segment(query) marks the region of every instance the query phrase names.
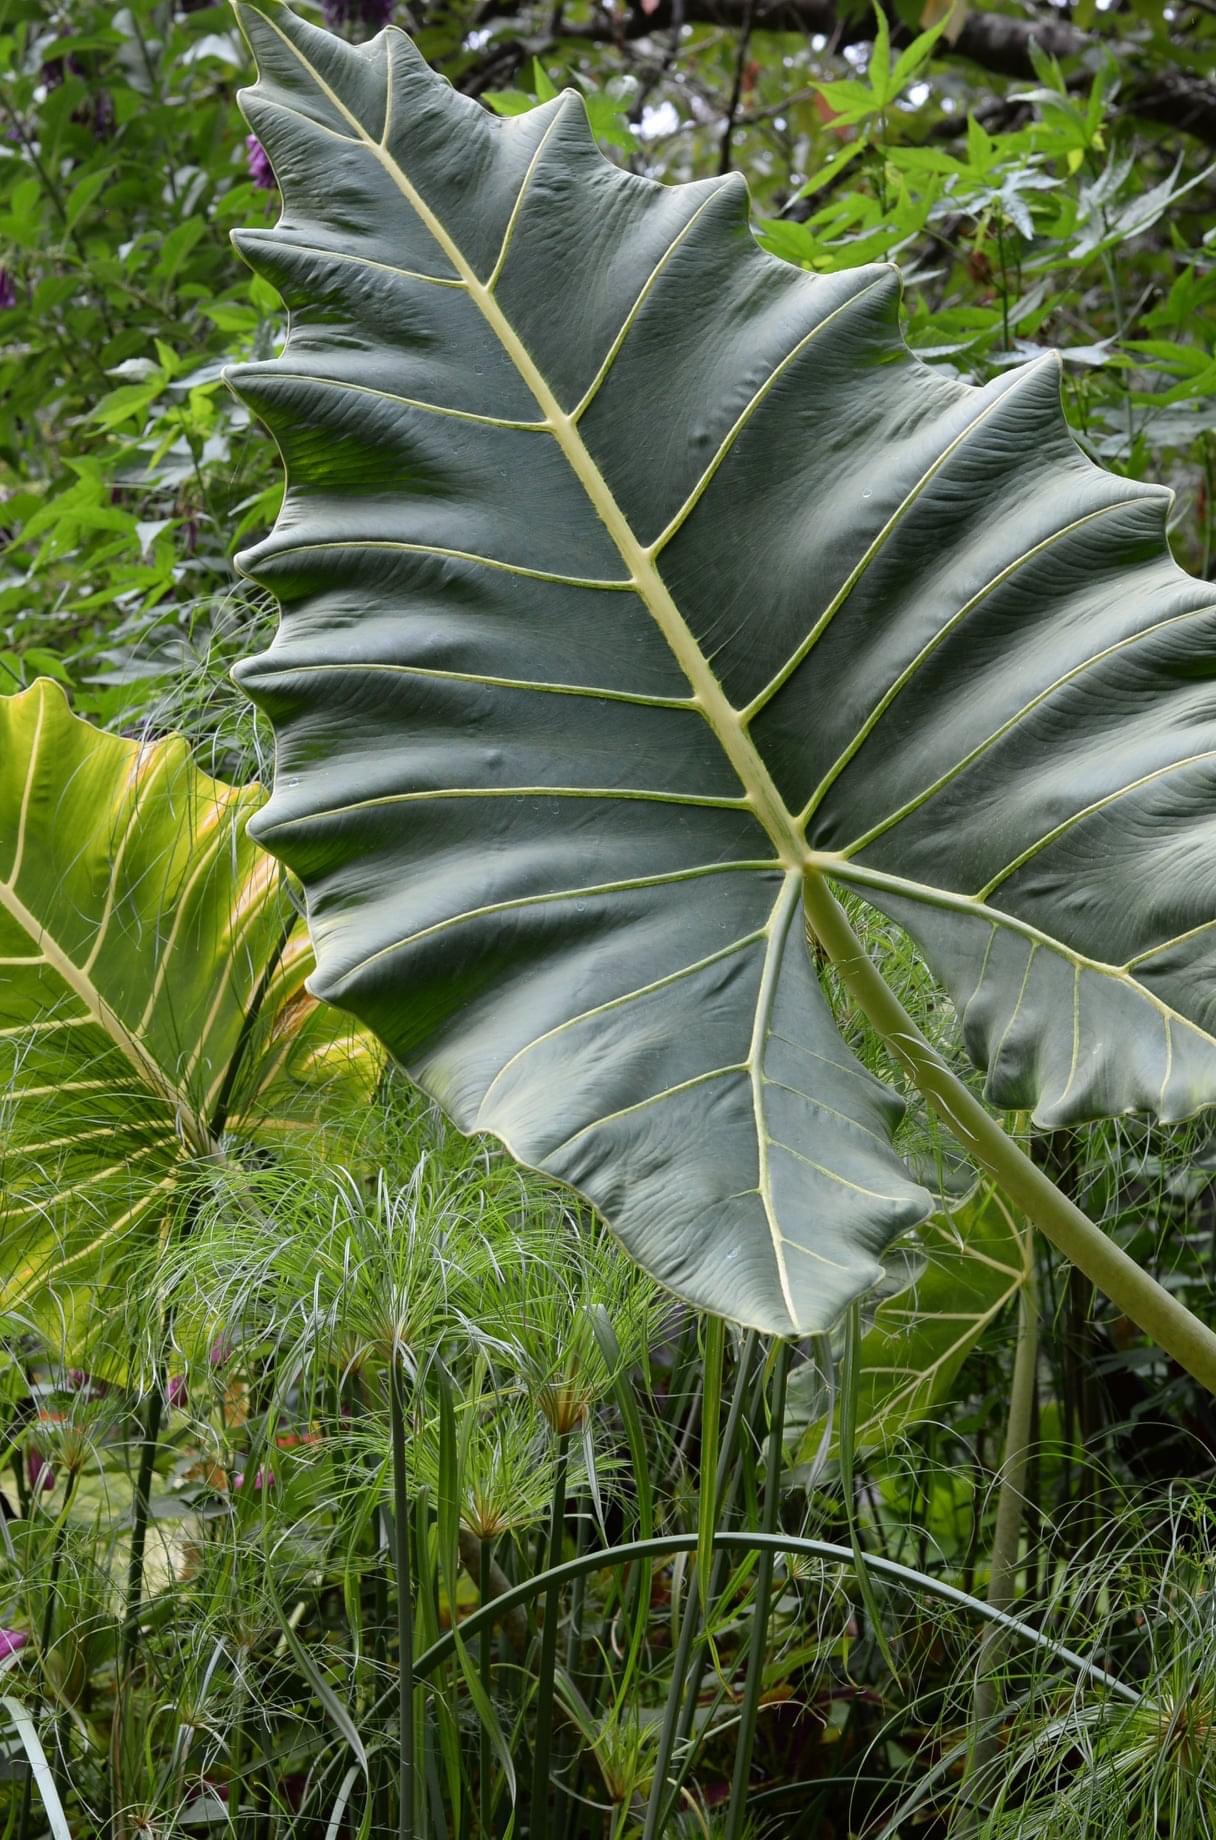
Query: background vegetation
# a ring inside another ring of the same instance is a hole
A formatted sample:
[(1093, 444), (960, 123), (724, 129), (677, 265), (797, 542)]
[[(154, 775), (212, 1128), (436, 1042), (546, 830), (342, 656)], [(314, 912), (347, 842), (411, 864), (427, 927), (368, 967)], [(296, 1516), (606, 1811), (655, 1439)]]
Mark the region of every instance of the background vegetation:
[[(780, 1355), (666, 1303), (566, 1198), (453, 1134), (393, 1075), (334, 1087), (323, 1139), (303, 1129), (192, 1164), (159, 1239), (98, 1274), (106, 1358), (65, 1350), (44, 1300), (8, 1312), (0, 1373), (0, 1815), (7, 1838), (237, 1828), (243, 1836), (369, 1834), (399, 1824), (401, 1476), (414, 1497), (409, 1544), (422, 1649), (485, 1597), (582, 1551), (667, 1535), (686, 1549), (590, 1570), (442, 1657), (404, 1718), (417, 1729), (419, 1831), (573, 1836), (708, 1832), (846, 1835), (1210, 1835), (1216, 1828), (1213, 1404), (985, 1196), (897, 1251), (854, 1349), (801, 1346), (786, 1384)], [(851, 8), (824, 0), (644, 0), (620, 7), (326, 0), (326, 23), (360, 38), (395, 16), (457, 85), (506, 113), (573, 82), (613, 159), (666, 180), (744, 170), (765, 246), (818, 272), (889, 258), (904, 268), (908, 340), (926, 361), (975, 382), (1054, 346), (1077, 439), (1108, 468), (1175, 486), (1171, 541), (1186, 568), (1212, 574), (1216, 446), (1216, 8), (1202, 1)], [(247, 54), (224, 6), (0, 2), (0, 690), (54, 677), (91, 722), (140, 740), (184, 731), (208, 772), (243, 785), (258, 774), (265, 739), (226, 671), (273, 623), (273, 608), (232, 576), (231, 552), (273, 520), (280, 490), (276, 455), (222, 385), (224, 363), (275, 350), (280, 304), (230, 251), (228, 229), (275, 219), (274, 179), (234, 105)], [(1193, 1309), (1210, 1318), (1216, 1269), (1216, 1153), (1206, 1124), (1166, 1133), (1128, 1122), (1031, 1140), (1058, 1182)], [(1023, 1634), (981, 1644), (978, 1613), (930, 1588), (988, 1594), (1017, 1325), (1034, 1309), (1040, 1349), (1011, 1602), (1026, 1626), (1119, 1677), (1122, 1696)], [(764, 1561), (736, 1546), (708, 1562), (711, 1533), (760, 1525), (864, 1549), (921, 1575), (901, 1582), (807, 1551)], [(0, 1101), (4, 1245), (43, 1194)], [(905, 944), (872, 936), (924, 1026), (953, 1054), (950, 1018)], [(951, 1181), (928, 1121), (914, 1113), (907, 1148)], [(977, 1703), (989, 1720), (960, 1793)], [(842, 1363), (851, 1437), (832, 1430)]]

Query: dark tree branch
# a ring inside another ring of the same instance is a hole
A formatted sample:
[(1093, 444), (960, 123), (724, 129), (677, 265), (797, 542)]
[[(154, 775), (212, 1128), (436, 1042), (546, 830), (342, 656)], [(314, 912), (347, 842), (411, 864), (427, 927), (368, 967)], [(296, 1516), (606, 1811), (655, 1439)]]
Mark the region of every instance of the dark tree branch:
[[(1036, 80), (1030, 45), (1066, 63), (1079, 59), (1083, 67), (1069, 77), (1071, 87), (1084, 88), (1105, 57), (1117, 58), (1123, 80), (1118, 102), (1121, 112), (1216, 146), (1216, 80), (1176, 68), (1138, 70), (1138, 48), (1101, 39), (1058, 20), (1020, 18), (987, 12), (969, 12), (955, 41), (939, 40), (936, 55), (968, 61), (993, 74), (1016, 80)], [(867, 12), (842, 19), (834, 0), (759, 0), (754, 9), (753, 29), (790, 30), (829, 37), (835, 51), (873, 38), (872, 16)], [(635, 1), (626, 17), (570, 31), (570, 36), (602, 42), (643, 37), (672, 27), (674, 0), (661, 0), (655, 12), (645, 13)], [(748, 0), (682, 0), (682, 15), (685, 20), (743, 30), (752, 9)], [(500, 17), (518, 11), (518, 0), (504, 0), (492, 10)], [(908, 39), (908, 33), (895, 29), (894, 42)]]

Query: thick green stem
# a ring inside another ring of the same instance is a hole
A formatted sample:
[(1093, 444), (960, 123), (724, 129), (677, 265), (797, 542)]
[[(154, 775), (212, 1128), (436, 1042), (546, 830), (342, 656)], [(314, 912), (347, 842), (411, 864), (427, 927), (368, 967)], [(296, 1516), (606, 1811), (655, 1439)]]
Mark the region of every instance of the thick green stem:
[[(469, 1642), (487, 1627), (540, 1594), (563, 1587), (579, 1576), (640, 1561), (667, 1558), (696, 1551), (696, 1535), (668, 1534), (591, 1552), (523, 1581), (460, 1621), (460, 1640)], [(1131, 1705), (1141, 1704), (1141, 1694), (1042, 1631), (954, 1587), (942, 1579), (867, 1552), (862, 1559), (869, 1569), (912, 1590), (921, 1590), (991, 1622), (1058, 1659)], [(851, 1566), (855, 1557), (848, 1546), (807, 1537), (733, 1529), (716, 1532), (713, 1544), (718, 1551), (788, 1553)], [(456, 1637), (450, 1628), (416, 1659), (415, 1679), (427, 1679), (454, 1652)]]
[(1033, 1282), (1033, 1265), (1028, 1261), (1019, 1301), (1019, 1323), (1005, 1441), (987, 1600), (992, 1607), (1007, 1612), (1015, 1594), (1026, 1477), (1031, 1439), (1038, 1353), (1037, 1306)]
[[(1015, 1596), (1027, 1470), (1033, 1426), (1038, 1354), (1037, 1306), (1033, 1283), (1033, 1260), (1026, 1248), (1026, 1273), (1019, 1299), (1019, 1321), (993, 1541), (987, 1599), (990, 1608), (1007, 1614)], [(989, 1623), (980, 1642), (972, 1704), (969, 1755), (959, 1798), (958, 1840), (980, 1831), (984, 1780), (997, 1752), (994, 1671), (1007, 1638), (1002, 1626)]]
[[(746, 1335), (739, 1357), (736, 1383), (727, 1417), (716, 1474), (714, 1529), (727, 1525), (732, 1515), (751, 1448), (740, 1441), (746, 1407), (750, 1424), (760, 1426), (765, 1403), (766, 1362), (754, 1360), (761, 1339), (754, 1329)], [(701, 1686), (709, 1659), (710, 1641), (706, 1621), (690, 1630), (695, 1639), (676, 1730), (677, 1753), (689, 1744), (696, 1718)], [(720, 1551), (715, 1557), (705, 1602), (706, 1615), (726, 1586), (729, 1567), (728, 1557)], [(671, 1818), (676, 1798), (675, 1788), (669, 1792), (665, 1820)]]
[[(669, 1800), (668, 1778), (674, 1749), (691, 1731), (702, 1671), (704, 1643), (692, 1654), (698, 1622), (693, 1613), (693, 1593), (690, 1585), (672, 1666), (672, 1675), (662, 1723), (646, 1813), (642, 1840), (655, 1840), (661, 1830)], [(712, 1480), (703, 1468), (701, 1480), (702, 1491), (712, 1486), (715, 1527), (725, 1514), (724, 1488), (731, 1469), (759, 1334), (753, 1330), (747, 1333), (739, 1359), (735, 1387), (722, 1440), (719, 1458)], [(717, 1594), (716, 1577), (704, 1585), (705, 1614)], [(697, 1541), (704, 1544), (703, 1531), (699, 1531)]]
[(150, 1511), (151, 1490), (164, 1405), (164, 1376), (157, 1370), (147, 1399), (133, 1507), (133, 1519), (122, 1636), (120, 1674), (124, 1677), (134, 1663), (139, 1642), (144, 1560)]
[(838, 1449), (844, 1507), (859, 1589), (874, 1640), (893, 1679), (898, 1681), (898, 1669), (884, 1629), (881, 1612), (864, 1559), (857, 1505), (857, 1491), (854, 1467), (861, 1360), (860, 1303), (855, 1299), (848, 1312), (845, 1371), (838, 1422)]
[[(68, 1517), (78, 1473), (73, 1469), (67, 1473), (63, 1499), (52, 1537), (51, 1562), (39, 1639), (39, 1657), (45, 1668), (53, 1639), (58, 1583), (62, 1565), (63, 1545)], [(28, 1769), (24, 1783), (19, 1826), (19, 1840), (28, 1840), (32, 1813), (33, 1771)]]
[[(748, 1663), (737, 1738), (725, 1840), (741, 1840), (746, 1816), (747, 1795), (766, 1656), (774, 1558), (773, 1548), (765, 1546), (759, 1553), (749, 1640)], [(763, 1531), (770, 1535), (776, 1534), (779, 1510), (786, 1385), (791, 1351), (788, 1341), (780, 1341), (775, 1351), (765, 1482)]]
[(398, 1794), (398, 1840), (414, 1840), (415, 1754), (413, 1707), (414, 1678), (410, 1500), (407, 1487), (405, 1423), (406, 1419), (405, 1380), (399, 1355), (394, 1351), (389, 1383), (392, 1466), (394, 1564), (397, 1602), (398, 1648), (398, 1731), (399, 1753)]
[(815, 871), (804, 878), (804, 905), (810, 929), (837, 969), (845, 988), (943, 1122), (979, 1165), (996, 1180), (1009, 1200), (1120, 1310), (1209, 1391), (1216, 1393), (1216, 1334), (1127, 1255), (1077, 1208), (1015, 1143), (935, 1051), (878, 972), (822, 875)]
[[(753, 1361), (760, 1336), (752, 1330), (741, 1354), (739, 1376), (727, 1423), (717, 1489), (717, 1526), (728, 1524), (752, 1454), (752, 1443), (740, 1437), (745, 1395), (747, 1400), (747, 1420), (752, 1428), (756, 1450), (763, 1446), (767, 1408), (767, 1359)], [(703, 1721), (703, 1736), (698, 1739), (693, 1732), (701, 1705), (702, 1684), (710, 1661), (711, 1643), (707, 1619), (697, 1627), (691, 1662), (689, 1666), (676, 1731), (675, 1762), (658, 1831), (664, 1834), (672, 1822), (687, 1780), (697, 1766), (702, 1744), (712, 1731), (713, 1715)], [(716, 1549), (709, 1592), (709, 1605), (716, 1605), (727, 1586), (732, 1564), (728, 1550)], [(722, 1698), (725, 1690), (719, 1685), (717, 1700)]]
[(240, 1682), (240, 1697), (233, 1722), (229, 1748), (229, 1759), (226, 1808), (227, 1824), (234, 1835), (239, 1834), (242, 1817), (242, 1795), (245, 1770), (246, 1692), (243, 1677)]
[[(560, 1840), (570, 1840), (573, 1825), (578, 1822), (580, 1798), (577, 1793), (582, 1753), (559, 1740), (554, 1765), (555, 1772), (563, 1771), (566, 1791), (557, 1831)], [(586, 1691), (588, 1683), (579, 1679), (584, 1634), (586, 1575), (580, 1575), (574, 1582), (571, 1590), (566, 1642), (565, 1669), (572, 1682)], [(586, 1548), (589, 1517), (580, 1514), (575, 1521), (574, 1538), (576, 1555)]]
[[(537, 1691), (537, 1710), (535, 1727), (530, 1832), (534, 1840), (545, 1840), (549, 1825), (549, 1771), (558, 1627), (561, 1590), (560, 1583), (551, 1582), (545, 1594), (544, 1613)], [(557, 1463), (549, 1527), (548, 1572), (551, 1578), (560, 1565), (566, 1498), (569, 1450), (569, 1432), (559, 1433)]]
[[(492, 1790), (492, 1747), (489, 1727), (483, 1719), (480, 1724), (478, 1791), (480, 1833), (488, 1840), (492, 1830), (493, 1803)], [(479, 1541), (478, 1564), (479, 1605), (484, 1606), (492, 1600), (491, 1577), (493, 1543), (491, 1538), (483, 1536)], [(487, 1628), (480, 1641), (479, 1668), (482, 1689), (488, 1703), (491, 1699), (493, 1686), (493, 1651), (490, 1632)]]

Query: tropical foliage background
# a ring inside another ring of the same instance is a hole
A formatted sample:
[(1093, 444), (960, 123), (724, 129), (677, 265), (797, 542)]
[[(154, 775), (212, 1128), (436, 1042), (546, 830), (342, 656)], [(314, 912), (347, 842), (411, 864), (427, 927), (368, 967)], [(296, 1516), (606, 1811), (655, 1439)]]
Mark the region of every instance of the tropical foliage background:
[[(576, 1836), (678, 1833), (1209, 1835), (1216, 1826), (1213, 1402), (983, 1190), (897, 1248), (852, 1349), (801, 1344), (788, 1374), (774, 1350), (666, 1301), (564, 1194), (451, 1131), (357, 1031), (304, 996), (307, 946), (292, 889), (243, 836), (268, 738), (227, 672), (270, 634), (275, 609), (232, 571), (232, 553), (271, 525), (282, 492), (276, 453), (222, 383), (224, 364), (275, 352), (282, 305), (232, 252), (228, 231), (275, 221), (274, 174), (235, 106), (250, 60), (226, 6), (4, 0), (0, 7), (0, 873), (103, 1005), (105, 1025), (7, 907), (0, 943), (0, 1820), (8, 1837), (240, 1830), (246, 1836), (402, 1833), (402, 1731), (414, 1730), (416, 1831)], [(744, 171), (764, 246), (819, 273), (890, 259), (904, 270), (907, 339), (925, 361), (975, 383), (1056, 348), (1077, 440), (1109, 469), (1176, 489), (1169, 539), (1185, 568), (1212, 576), (1216, 445), (1216, 7), (1143, 0), (858, 6), (824, 0), (646, 0), (619, 6), (329, 0), (311, 16), (356, 39), (396, 18), (455, 85), (507, 114), (574, 84), (613, 159), (666, 180)], [(1198, 1314), (1211, 1320), (1216, 1269), (1216, 1151), (1206, 1122), (1161, 1131), (1130, 1121), (1023, 1138), (1064, 1190)], [(491, 1638), (448, 1643), (403, 1711), (397, 1581), (408, 1544), (421, 1654), (489, 1597), (563, 1559), (654, 1537), (670, 1544), (522, 1598)], [(991, 1578), (1015, 1351), (1033, 1318), (1039, 1343), (1012, 1577), (996, 1581), (1023, 1629), (980, 1640)], [(921, 1026), (951, 1052), (953, 1022), (906, 940), (872, 939)], [(950, 1148), (917, 1113), (905, 1147), (951, 1189)], [(805, 1545), (768, 1559), (712, 1535), (764, 1524)], [(814, 1551), (805, 1541), (859, 1547), (909, 1576)], [(162, 1053), (157, 1030), (168, 1013), (190, 1056)], [(1120, 1681), (1121, 1693), (1056, 1652), (1059, 1644)]]

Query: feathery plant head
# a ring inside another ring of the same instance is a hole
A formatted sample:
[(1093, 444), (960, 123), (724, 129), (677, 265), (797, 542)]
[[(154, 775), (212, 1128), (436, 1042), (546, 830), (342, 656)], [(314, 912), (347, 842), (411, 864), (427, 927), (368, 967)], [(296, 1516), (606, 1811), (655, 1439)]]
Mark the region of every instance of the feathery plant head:
[(75, 1481), (86, 1468), (101, 1463), (101, 1446), (118, 1428), (125, 1415), (124, 1403), (103, 1387), (89, 1384), (81, 1375), (82, 1384), (73, 1387), (63, 1375), (62, 1383), (45, 1387), (36, 1418), (26, 1437), (27, 1477), (33, 1499), (52, 1491), (59, 1476)]
[[(506, 1533), (519, 1533), (544, 1523), (553, 1494), (556, 1458), (552, 1442), (542, 1435), (527, 1400), (491, 1390), (484, 1394), (472, 1388), (460, 1408), (457, 1435), (458, 1510), (462, 1527), (481, 1540), (493, 1540)], [(430, 1420), (414, 1447), (412, 1459), (417, 1479), (436, 1498), (440, 1489), (440, 1444), (437, 1424)]]
[(604, 1311), (618, 1344), (622, 1369), (644, 1361), (672, 1307), (670, 1301), (606, 1234), (563, 1213), (553, 1215), (548, 1236), (534, 1232), (530, 1243), (521, 1241), (512, 1280), (483, 1309), (482, 1326), (498, 1345), (552, 1431), (563, 1436), (582, 1426), (594, 1405), (610, 1390), (614, 1376), (595, 1330), (595, 1312)]
[(1063, 1683), (1055, 1672), (1043, 1677), (1025, 1652), (1002, 1665), (1002, 1698), (1014, 1708), (1008, 1739), (987, 1774), (984, 1840), (1103, 1840), (1113, 1832), (1132, 1840), (1211, 1840), (1216, 1831), (1216, 1550), (1211, 1483), (1172, 1491), (1165, 1512), (1149, 1519), (1143, 1504), (1131, 1499), (1112, 1515), (1084, 1555), (1071, 1557), (1064, 1576), (1070, 1605), (1055, 1617), (1062, 1639), (1095, 1656), (1143, 1695), (1137, 1705)]
[(601, 1780), (605, 1796), (616, 1808), (641, 1807), (651, 1788), (660, 1731), (659, 1721), (645, 1717), (637, 1704), (614, 1702), (599, 1719), (589, 1716), (584, 1706), (572, 1709)]
[[(237, 784), (270, 780), (271, 748), (267, 725), (233, 684), (230, 672), (252, 633), (271, 633), (278, 615), (271, 598), (245, 580), (228, 583), (222, 593), (142, 610), (136, 629), (121, 636), (146, 659), (150, 675), (140, 679), (138, 703), (127, 719), (150, 739), (177, 732), (188, 737), (199, 765), (211, 776)], [(274, 189), (276, 183), (261, 145), (251, 135), (246, 143), (252, 181), (264, 189)]]
[(164, 1300), (175, 1308), (180, 1346), (198, 1362), (202, 1349), (274, 1344), (281, 1361), (291, 1348), (298, 1358), (348, 1374), (398, 1359), (420, 1367), (453, 1320), (452, 1295), (457, 1288), (475, 1282), (487, 1263), (476, 1198), (422, 1157), (401, 1187), (382, 1168), (365, 1178), (346, 1169), (226, 1167), (215, 1172), (208, 1195), (161, 1264)]

